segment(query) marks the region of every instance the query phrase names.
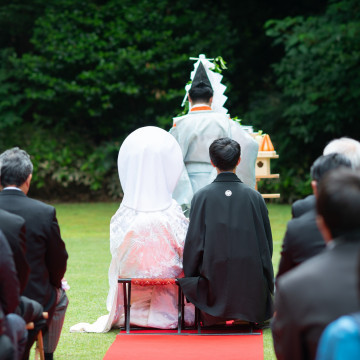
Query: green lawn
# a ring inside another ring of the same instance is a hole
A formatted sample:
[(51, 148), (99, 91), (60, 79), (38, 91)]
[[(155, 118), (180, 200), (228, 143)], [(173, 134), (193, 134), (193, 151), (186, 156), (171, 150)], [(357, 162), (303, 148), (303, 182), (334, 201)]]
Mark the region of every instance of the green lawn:
[[(109, 223), (112, 216), (120, 205), (116, 203), (88, 203), (86, 204), (59, 204), (55, 205), (61, 230), (69, 255), (68, 267), (66, 277), (71, 288), (67, 293), (70, 301), (59, 345), (56, 351), (56, 360), (95, 360), (102, 359), (106, 351), (114, 340), (119, 331), (113, 330), (106, 334), (82, 333), (70, 333), (68, 328), (79, 322), (93, 322), (101, 315), (105, 315), (107, 312), (105, 303), (108, 290), (108, 283), (107, 274), (110, 261), (109, 242)], [(268, 204), (274, 242), (274, 252), (273, 261), (275, 274), (278, 266), (281, 244), (287, 222), (290, 217), (290, 207), (286, 205)], [(265, 330), (264, 335), (264, 359), (275, 359), (270, 330)]]

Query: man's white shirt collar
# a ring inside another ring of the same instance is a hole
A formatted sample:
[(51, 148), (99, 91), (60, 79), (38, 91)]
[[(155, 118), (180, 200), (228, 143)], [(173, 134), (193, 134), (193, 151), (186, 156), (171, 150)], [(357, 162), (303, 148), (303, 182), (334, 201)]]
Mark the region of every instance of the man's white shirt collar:
[(17, 190), (22, 192), (23, 191), (19, 188), (14, 186), (10, 186), (6, 187), (2, 190)]

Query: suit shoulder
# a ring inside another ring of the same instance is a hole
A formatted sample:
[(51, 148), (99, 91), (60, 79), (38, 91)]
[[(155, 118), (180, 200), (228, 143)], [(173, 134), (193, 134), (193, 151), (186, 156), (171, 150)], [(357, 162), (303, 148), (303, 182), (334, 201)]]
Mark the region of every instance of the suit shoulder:
[(327, 268), (329, 264), (327, 259), (329, 254), (329, 250), (325, 250), (325, 251), (317, 255), (316, 255), (305, 261), (292, 270), (284, 274), (278, 279), (278, 283), (281, 287), (288, 288), (296, 288), (300, 284), (306, 284), (310, 282), (315, 279), (318, 275), (322, 276), (324, 274), (323, 267)]
[(45, 212), (54, 212), (55, 210), (55, 208), (54, 207), (39, 200), (28, 197), (27, 196), (28, 202), (32, 207), (33, 207)]
[(9, 222), (12, 224), (17, 224), (21, 226), (25, 224), (25, 222), (24, 218), (16, 214), (12, 213), (9, 212), (3, 209), (0, 209), (0, 221), (4, 222)]
[(300, 230), (303, 226), (316, 221), (316, 214), (314, 210), (310, 210), (310, 211), (304, 213), (298, 217), (297, 217), (290, 219), (287, 225), (288, 230)]
[(298, 217), (310, 210), (315, 208), (315, 199), (314, 195), (310, 195), (306, 197), (306, 198), (295, 201), (292, 205), (292, 213), (293, 217)]

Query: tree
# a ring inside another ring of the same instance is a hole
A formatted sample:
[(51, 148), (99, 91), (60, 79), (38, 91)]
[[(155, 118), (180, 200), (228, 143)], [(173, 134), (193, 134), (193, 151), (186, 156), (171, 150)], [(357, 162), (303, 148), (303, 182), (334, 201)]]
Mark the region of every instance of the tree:
[(186, 0), (182, 2), (140, 0), (135, 2), (128, 0), (92, 1), (75, 0), (51, 1), (36, 19), (29, 46), (32, 50), (22, 53), (10, 48), (2, 51), (7, 63), (7, 68), (3, 68), (6, 102), (0, 111), (3, 120), (6, 111), (11, 111), (7, 121), (1, 121), (8, 134), (15, 126), (21, 126), (23, 132), (3, 141), (3, 145), (17, 142), (27, 147), (36, 160), (36, 166), (43, 171), (33, 179), (42, 187), (45, 182), (64, 185), (73, 184), (90, 186), (94, 190), (104, 186), (103, 180), (116, 173), (116, 156), (122, 139), (129, 133), (140, 126), (157, 125), (167, 128), (171, 126), (172, 118), (178, 111), (184, 92), (184, 86), (192, 65), (188, 57), (204, 53), (211, 53), (214, 49), (225, 57), (231, 57), (234, 33), (230, 26), (225, 14), (219, 14), (216, 8), (208, 7), (203, 2)]
[[(269, 64), (281, 54), (278, 48), (270, 49), (270, 39), (265, 37), (262, 27), (263, 22), (270, 17), (318, 12), (326, 1), (296, 0), (290, 3), (283, 0), (276, 0), (270, 8), (266, 0), (240, 2), (233, 0), (215, 1), (185, 0), (181, 2), (166, 0), (153, 1), (147, 0), (14, 0), (10, 1), (0, 0), (0, 133), (1, 150), (14, 145), (25, 147), (34, 157), (35, 167), (41, 170), (33, 176), (36, 184), (57, 191), (65, 186), (76, 185), (93, 189), (111, 188), (108, 192), (116, 195), (120, 192), (112, 184), (117, 181), (116, 156), (122, 140), (132, 130), (145, 125), (157, 125), (167, 129), (171, 126), (171, 118), (179, 112), (185, 84), (193, 67), (189, 57), (203, 53), (210, 57), (223, 56), (230, 68), (224, 75), (229, 100), (226, 105), (232, 115), (243, 116), (254, 91), (268, 90)], [(275, 102), (271, 101), (256, 110), (274, 114), (280, 112)], [(254, 122), (257, 129), (267, 127), (267, 119), (257, 116)], [(251, 122), (253, 116), (245, 117), (245, 123)]]
[(98, 143), (117, 134), (121, 136), (142, 125), (161, 124), (166, 116), (168, 127), (183, 92), (186, 64), (190, 67), (189, 56), (210, 50), (214, 45), (217, 50), (229, 56), (232, 50), (227, 39), (232, 33), (227, 24), (226, 17), (219, 15), (214, 11), (196, 13), (190, 0), (180, 3), (165, 0), (157, 1), (142, 0), (135, 2), (127, 0), (120, 1), (109, 1), (102, 5), (80, 0), (66, 0), (49, 6), (44, 15), (37, 20), (32, 40), (34, 51), (23, 55), (18, 61), (18, 65), (23, 67), (24, 81), (28, 84), (26, 94), (32, 105), (32, 113), (38, 124), (49, 126), (69, 126), (76, 131), (86, 128), (89, 136)]
[(301, 16), (289, 17), (282, 20), (269, 20), (265, 25), (267, 35), (275, 39), (273, 44), (283, 46), (285, 53), (281, 60), (273, 65), (276, 78), (277, 90), (258, 98), (252, 114), (255, 124), (266, 123), (265, 117), (267, 117), (267, 130), (272, 135), (281, 155), (279, 162), (284, 174), (291, 172), (291, 176), (308, 174), (312, 161), (321, 154), (324, 147), (329, 140), (341, 136), (347, 136), (360, 139), (360, 123), (359, 119), (360, 105), (360, 3), (355, 0), (331, 1), (323, 15), (305, 17)]
[(310, 143), (323, 134), (329, 138), (346, 132), (353, 136), (359, 134), (360, 79), (360, 4), (357, 0), (346, 0), (332, 3), (323, 16), (304, 18), (303, 17), (287, 18), (282, 21), (269, 21), (266, 26), (268, 35), (276, 38), (275, 43), (285, 45), (285, 55), (279, 63), (274, 65), (275, 72), (278, 77), (278, 84), (281, 88), (288, 104), (283, 114), (291, 134), (298, 138), (302, 138), (305, 143)]

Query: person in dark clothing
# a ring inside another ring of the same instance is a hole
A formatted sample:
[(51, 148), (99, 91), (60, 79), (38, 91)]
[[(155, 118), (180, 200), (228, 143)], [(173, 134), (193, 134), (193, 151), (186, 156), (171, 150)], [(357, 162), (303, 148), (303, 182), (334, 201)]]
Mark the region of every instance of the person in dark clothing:
[(19, 304), (19, 300), (20, 288), (11, 249), (2, 231), (0, 229), (0, 359), (4, 358), (5, 359), (18, 360), (22, 358), (25, 348), (27, 338), (26, 323), (19, 315), (15, 314), (15, 312)]
[(16, 269), (20, 285), (20, 294), (22, 294), (27, 284), (28, 279), (30, 270), (28, 263), (26, 259), (26, 232), (25, 221), (22, 217), (8, 212), (0, 208), (0, 228), (3, 232), (9, 244), (13, 254)]
[[(11, 148), (0, 155), (1, 185), (3, 189), (0, 193), (0, 208), (22, 217), (26, 223), (26, 258), (31, 270), (23, 295), (40, 303), (49, 314), (48, 325), (49, 330), (44, 332), (44, 346), (46, 359), (52, 359), (60, 334), (68, 301), (66, 295), (61, 286), (61, 281), (66, 270), (68, 254), (60, 234), (60, 230), (56, 216), (55, 208), (42, 202), (32, 199), (27, 196), (30, 186), (33, 169), (30, 157), (25, 151), (18, 148)], [(28, 345), (35, 340), (29, 336)], [(30, 350), (27, 346), (26, 353)]]
[(316, 200), (314, 194), (310, 194), (306, 198), (295, 201), (292, 205), (291, 212), (292, 210), (292, 218), (297, 218), (309, 211), (315, 209)]
[(43, 316), (43, 306), (36, 301), (30, 299), (22, 294), (27, 284), (30, 270), (26, 257), (26, 233), (25, 220), (21, 217), (1, 209), (0, 210), (0, 228), (3, 232), (13, 254), (13, 258), (20, 288), (19, 289), (20, 297), (18, 306), (16, 309), (16, 314), (20, 316), (27, 323), (31, 322), (34, 323), (34, 328), (28, 332), (29, 343), (26, 347), (30, 348), (33, 342), (32, 338), (41, 330), (43, 330), (46, 325), (46, 321)]
[(241, 148), (237, 142), (228, 138), (222, 138), (214, 141), (211, 145), (209, 150), (211, 162), (216, 169), (218, 174), (214, 182), (204, 187), (195, 194), (192, 202), (190, 214), (190, 223), (184, 246), (183, 264), (185, 277), (178, 280), (187, 299), (198, 307), (202, 312), (203, 324), (209, 325), (226, 320), (240, 320), (255, 323), (262, 323), (272, 317), (273, 312), (272, 303), (272, 296), (274, 288), (274, 278), (271, 258), (273, 249), (272, 237), (267, 208), (264, 200), (258, 192), (241, 182), (235, 173), (236, 168), (240, 161)]
[(326, 174), (319, 186), (317, 201), (318, 224), (325, 241), (328, 245), (324, 251), (301, 264), (278, 279), (275, 297), (275, 315), (271, 324), (275, 351), (277, 358), (297, 360), (304, 359), (315, 359), (319, 339), (325, 327), (330, 323), (341, 316), (358, 311), (359, 305), (357, 287), (358, 279), (357, 275), (358, 257), (360, 249), (360, 174), (351, 169), (336, 169)]
[[(334, 153), (328, 155), (319, 157), (313, 164), (311, 168), (312, 187), (314, 192), (312, 206), (305, 213), (298, 217), (290, 220), (287, 225), (287, 228), (283, 242), (277, 278), (309, 258), (323, 251), (326, 245), (317, 225), (316, 220), (315, 198), (317, 194), (317, 190), (322, 178), (328, 171), (342, 167), (351, 168), (351, 163), (349, 159), (343, 155)], [(308, 200), (307, 204), (311, 204)]]
[[(341, 154), (347, 157), (350, 161), (353, 169), (359, 171), (360, 169), (360, 142), (356, 140), (346, 137), (342, 137), (331, 141), (327, 144), (323, 151), (323, 155), (327, 155), (335, 153)], [(298, 217), (302, 215), (306, 212), (315, 208), (315, 204), (316, 200), (314, 195), (308, 195), (305, 199), (301, 199), (294, 202), (292, 206), (292, 217), (294, 218)]]

